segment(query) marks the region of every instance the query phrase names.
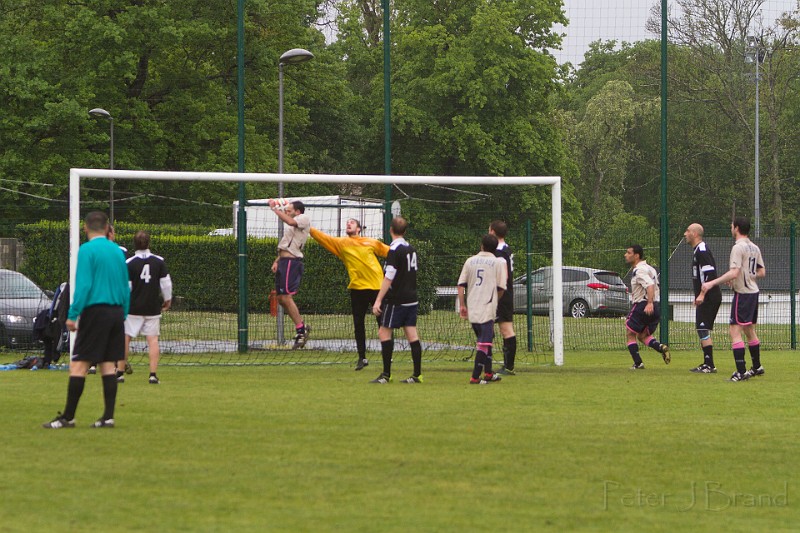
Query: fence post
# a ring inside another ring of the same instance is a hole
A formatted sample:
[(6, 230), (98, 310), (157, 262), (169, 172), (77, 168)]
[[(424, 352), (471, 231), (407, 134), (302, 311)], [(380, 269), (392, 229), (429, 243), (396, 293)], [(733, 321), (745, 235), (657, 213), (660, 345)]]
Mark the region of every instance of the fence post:
[(797, 337), (796, 330), (797, 326), (796, 313), (796, 234), (796, 225), (793, 221), (790, 225), (790, 296), (791, 324), (790, 328), (791, 336), (791, 349), (797, 349)]
[(528, 351), (533, 351), (533, 332), (532, 309), (532, 297), (530, 281), (530, 277), (532, 266), (532, 260), (531, 256), (532, 252), (532, 228), (531, 221), (529, 218), (526, 222), (526, 291), (527, 297), (526, 308), (527, 330), (527, 341)]

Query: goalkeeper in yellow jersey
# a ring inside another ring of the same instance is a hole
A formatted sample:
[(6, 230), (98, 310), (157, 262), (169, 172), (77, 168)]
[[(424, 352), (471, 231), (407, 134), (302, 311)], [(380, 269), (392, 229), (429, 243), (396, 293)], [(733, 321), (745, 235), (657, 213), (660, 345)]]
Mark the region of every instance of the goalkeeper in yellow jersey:
[(361, 370), (369, 364), (366, 355), (365, 315), (371, 310), (383, 281), (383, 271), (377, 257), (386, 257), (390, 247), (379, 240), (361, 236), (362, 227), (358, 220), (351, 218), (346, 223), (346, 237), (333, 237), (312, 227), (310, 233), (312, 238), (342, 261), (347, 269), (350, 280), (348, 287), (350, 291), (352, 313), (358, 357), (355, 371)]

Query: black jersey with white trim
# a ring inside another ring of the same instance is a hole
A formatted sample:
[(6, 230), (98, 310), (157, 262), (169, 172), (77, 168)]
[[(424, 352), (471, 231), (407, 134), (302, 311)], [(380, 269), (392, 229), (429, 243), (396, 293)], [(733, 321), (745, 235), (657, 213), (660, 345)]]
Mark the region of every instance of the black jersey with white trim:
[(505, 242), (498, 244), (497, 248), (494, 252), (494, 256), (501, 258), (506, 262), (507, 278), (507, 282), (505, 290), (509, 293), (513, 287), (513, 253), (510, 246)]
[[(700, 294), (702, 284), (715, 279), (718, 277), (715, 260), (711, 252), (706, 243), (701, 241), (694, 249), (692, 259), (692, 280), (695, 297)], [(719, 286), (716, 286), (708, 292), (721, 293)]]
[(418, 302), (417, 289), (417, 281), (418, 259), (416, 249), (401, 237), (392, 242), (386, 259), (385, 272), (386, 277), (392, 280), (390, 287), (384, 298), (387, 303), (398, 304), (412, 304)]
[(129, 313), (133, 315), (151, 316), (160, 315), (163, 301), (162, 296), (162, 279), (169, 278), (169, 273), (163, 258), (146, 250), (138, 250), (135, 255), (127, 259), (127, 263), (131, 290), (131, 301)]

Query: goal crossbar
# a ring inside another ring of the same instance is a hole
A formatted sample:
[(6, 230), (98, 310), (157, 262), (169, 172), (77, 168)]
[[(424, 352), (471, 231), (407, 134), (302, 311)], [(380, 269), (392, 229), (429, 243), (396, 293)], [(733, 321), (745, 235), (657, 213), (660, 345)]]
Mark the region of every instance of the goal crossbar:
[(553, 302), (553, 330), (554, 364), (563, 366), (563, 317), (560, 311), (563, 307), (562, 274), (561, 176), (531, 176), (505, 177), (489, 176), (433, 176), (290, 174), (217, 172), (120, 170), (72, 168), (70, 172), (70, 284), (74, 287), (77, 262), (77, 252), (80, 245), (80, 179), (85, 178), (132, 180), (254, 182), (267, 183), (290, 182), (310, 182), (376, 184), (392, 185), (396, 183), (427, 185), (447, 185), (512, 186), (527, 185), (552, 186), (552, 226)]

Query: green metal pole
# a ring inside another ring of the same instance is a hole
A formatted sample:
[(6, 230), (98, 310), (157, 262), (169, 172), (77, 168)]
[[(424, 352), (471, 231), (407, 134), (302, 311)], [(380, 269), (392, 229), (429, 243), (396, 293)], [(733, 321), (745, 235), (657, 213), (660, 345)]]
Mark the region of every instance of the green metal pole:
[(531, 282), (530, 280), (532, 268), (532, 226), (531, 221), (529, 218), (526, 222), (526, 287), (527, 299), (526, 303), (527, 335), (528, 352), (533, 350), (533, 330), (532, 307), (532, 301)]
[(669, 344), (669, 320), (670, 316), (669, 309), (669, 224), (667, 206), (667, 77), (668, 70), (667, 65), (667, 0), (661, 0), (661, 7), (661, 210), (660, 245), (661, 317), (661, 332), (660, 339), (662, 343)]
[(791, 349), (797, 349), (797, 344), (796, 291), (796, 270), (797, 266), (796, 261), (796, 225), (793, 221), (790, 225), (790, 298), (791, 320)]
[[(391, 90), (390, 67), (390, 13), (389, 0), (382, 0), (383, 20), (383, 39), (384, 73), (384, 134), (385, 138), (384, 149), (385, 167), (384, 172), (386, 176), (391, 175), (392, 171), (391, 166)], [(389, 228), (391, 220), (392, 186), (387, 184), (384, 191), (385, 196), (384, 217), (384, 241), (388, 243), (391, 239), (389, 232)]]
[[(245, 183), (240, 181), (238, 195), (239, 205), (237, 216), (238, 266), (238, 288), (239, 294), (238, 317), (238, 353), (246, 353), (248, 349), (248, 336), (247, 261), (247, 243), (246, 204)], [(245, 173), (244, 116), (244, 6), (245, 0), (237, 0), (237, 57), (238, 121), (238, 172)]]

